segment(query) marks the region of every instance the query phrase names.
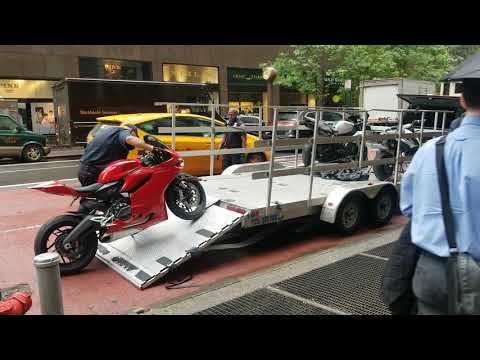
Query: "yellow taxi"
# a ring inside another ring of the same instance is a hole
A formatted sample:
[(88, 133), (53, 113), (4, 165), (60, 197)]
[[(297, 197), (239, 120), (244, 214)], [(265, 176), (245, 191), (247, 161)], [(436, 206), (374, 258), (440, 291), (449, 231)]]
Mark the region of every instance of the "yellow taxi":
[[(129, 124), (137, 126), (138, 132), (138, 136), (142, 139), (146, 133), (154, 136), (171, 147), (172, 142), (172, 138), (171, 134), (159, 134), (159, 130), (167, 130), (172, 128), (172, 113), (146, 113), (144, 114), (134, 114), (116, 115), (97, 118), (98, 123), (89, 133), (87, 139), (88, 144), (100, 129), (105, 126), (120, 126)], [(176, 133), (176, 151), (210, 150), (211, 134), (207, 133), (196, 132), (192, 131), (192, 133)], [(210, 170), (210, 156), (185, 157), (185, 172), (194, 175), (208, 175)], [(175, 127), (211, 127), (211, 118), (199, 115), (179, 113), (175, 115)], [(248, 153), (246, 161), (251, 163), (258, 162), (263, 162), (270, 159), (270, 152)], [(214, 163), (214, 173), (218, 174), (222, 172), (222, 156), (216, 156)], [(251, 134), (247, 134), (247, 148), (253, 148), (255, 143), (259, 138)], [(222, 140), (223, 134), (217, 134), (215, 138), (215, 148), (218, 149)], [(134, 150), (129, 153), (128, 158), (135, 158), (139, 155), (137, 150)], [(216, 126), (226, 126), (221, 121), (215, 120)]]

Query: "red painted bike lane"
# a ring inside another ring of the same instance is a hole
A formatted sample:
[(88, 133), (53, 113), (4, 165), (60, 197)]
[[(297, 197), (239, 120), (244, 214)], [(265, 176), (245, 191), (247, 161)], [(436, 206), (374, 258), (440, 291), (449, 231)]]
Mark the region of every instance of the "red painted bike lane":
[[(147, 308), (152, 304), (156, 304), (196, 291), (201, 287), (277, 265), (309, 253), (332, 247), (346, 241), (350, 241), (378, 230), (365, 230), (352, 237), (345, 238), (333, 234), (315, 235), (290, 234), (295, 240), (271, 247), (266, 251), (253, 251), (241, 254), (237, 251), (233, 259), (220, 254), (209, 254), (184, 265), (194, 274), (193, 280), (183, 285), (192, 287), (167, 290), (164, 283), (160, 282), (144, 290), (139, 290), (122, 277), (96, 259), (80, 274), (62, 278), (62, 286), (65, 314), (115, 314), (124, 313), (132, 308), (141, 307)], [(40, 308), (35, 271), (33, 264), (33, 240), (40, 225), (49, 219), (70, 209), (71, 198), (54, 196), (27, 189), (0, 192), (0, 202), (3, 206), (0, 210), (0, 289), (20, 283), (28, 283), (33, 289), (33, 305), (28, 314), (40, 314)], [(405, 218), (395, 217), (389, 227), (394, 227), (405, 224)], [(275, 244), (275, 238), (269, 241)]]

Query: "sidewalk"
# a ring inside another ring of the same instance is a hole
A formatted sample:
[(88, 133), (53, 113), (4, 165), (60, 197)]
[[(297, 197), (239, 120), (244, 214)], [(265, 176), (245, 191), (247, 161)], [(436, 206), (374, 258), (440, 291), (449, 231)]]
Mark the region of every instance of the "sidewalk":
[[(389, 315), (390, 313), (380, 297), (381, 278), (393, 244), (400, 234), (402, 226), (387, 226), (384, 231), (325, 250), (306, 255), (275, 267), (231, 280), (226, 283), (216, 284), (191, 294), (166, 302), (152, 306), (142, 314), (147, 315), (197, 314), (202, 315), (379, 315)], [(137, 314), (143, 312), (133, 309), (128, 314)]]

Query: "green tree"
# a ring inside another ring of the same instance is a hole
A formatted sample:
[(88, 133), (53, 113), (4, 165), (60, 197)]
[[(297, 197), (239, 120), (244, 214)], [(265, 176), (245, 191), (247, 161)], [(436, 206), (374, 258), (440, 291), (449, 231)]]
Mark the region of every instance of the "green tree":
[(468, 57), (479, 51), (480, 51), (480, 45), (449, 45), (448, 47), (449, 51), (449, 55), (451, 60), (452, 66), (454, 66), (458, 65), (462, 62)]
[(392, 55), (395, 66), (393, 75), (397, 77), (407, 77), (412, 79), (421, 80), (438, 81), (448, 71), (451, 66), (451, 61), (448, 47), (443, 45), (435, 45), (431, 46), (419, 45), (407, 45), (395, 46), (391, 45), (386, 47), (386, 51)]
[[(358, 94), (359, 81), (380, 78), (406, 77), (412, 79), (437, 81), (450, 70), (456, 61), (467, 53), (471, 52), (474, 48), (453, 48), (442, 45), (306, 45), (293, 45), (292, 51), (280, 54), (272, 63), (280, 72), (275, 84), (291, 87), (305, 94), (314, 95), (319, 105), (325, 104), (326, 89), (325, 84), (325, 78), (332, 77), (342, 81), (352, 79), (354, 93)], [(456, 55), (453, 61), (452, 50)]]
[[(345, 46), (339, 45), (293, 45), (290, 52), (281, 53), (273, 62), (273, 66), (279, 71), (279, 76), (276, 80), (276, 84), (296, 89), (302, 93), (314, 96), (318, 104), (324, 104), (324, 99), (326, 91), (326, 80), (342, 63), (345, 56)], [(263, 67), (268, 64), (262, 64)]]

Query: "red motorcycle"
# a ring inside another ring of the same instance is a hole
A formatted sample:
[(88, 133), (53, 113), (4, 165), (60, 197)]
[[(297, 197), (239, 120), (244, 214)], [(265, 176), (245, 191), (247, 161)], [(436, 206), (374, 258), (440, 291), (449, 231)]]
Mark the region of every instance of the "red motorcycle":
[(87, 266), (96, 254), (98, 242), (105, 242), (138, 232), (168, 219), (166, 204), (173, 214), (184, 220), (195, 220), (202, 216), (206, 208), (206, 196), (203, 188), (196, 178), (182, 172), (185, 164), (178, 154), (152, 136), (146, 135), (144, 138), (145, 142), (157, 148), (153, 151), (144, 153), (139, 159), (115, 161), (102, 171), (96, 183), (88, 186), (73, 188), (56, 181), (40, 184), (30, 188), (57, 195), (71, 196), (81, 200), (81, 210), (61, 215), (50, 220), (39, 229), (35, 239), (34, 250), (36, 255), (50, 251), (56, 251), (61, 257), (60, 271), (62, 275), (78, 273)]

